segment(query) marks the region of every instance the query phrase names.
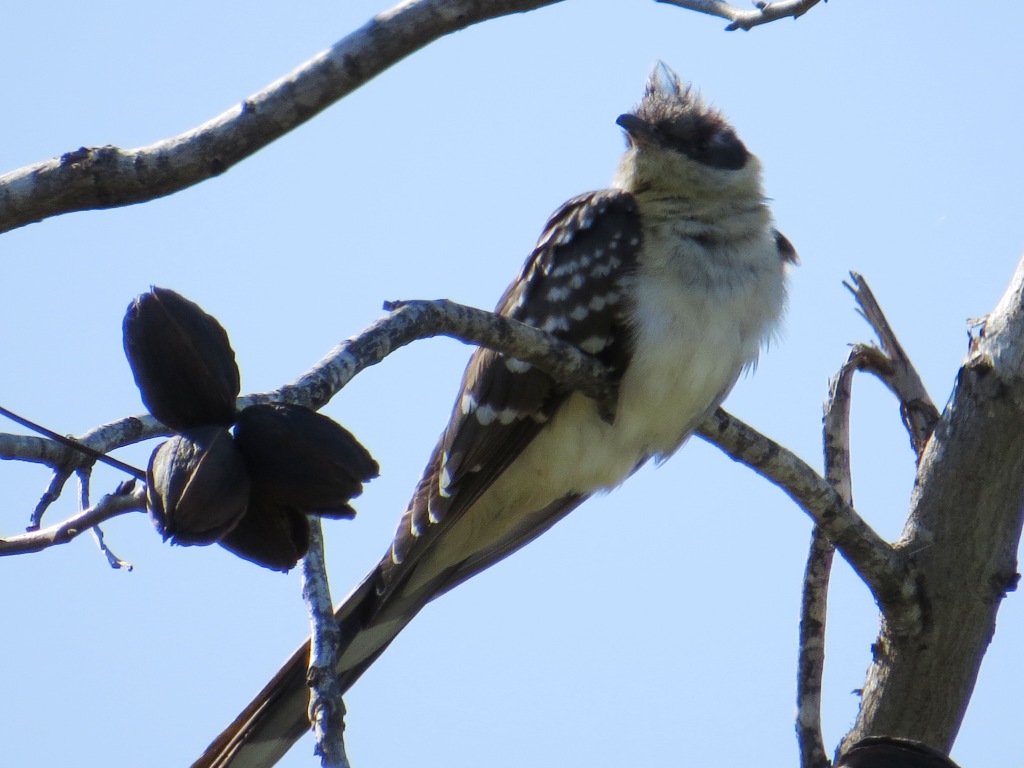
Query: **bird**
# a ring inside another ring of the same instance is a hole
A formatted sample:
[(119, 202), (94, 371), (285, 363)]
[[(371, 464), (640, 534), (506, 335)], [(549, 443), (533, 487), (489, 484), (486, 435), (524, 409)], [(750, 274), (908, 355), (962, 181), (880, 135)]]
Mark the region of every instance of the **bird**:
[[(336, 610), (342, 637), (337, 670), (340, 688), (346, 691), (427, 603), (534, 540), (592, 495), (617, 486), (649, 460), (662, 461), (674, 453), (706, 416), (720, 405), (743, 371), (754, 366), (762, 348), (777, 334), (785, 306), (787, 267), (797, 261), (795, 248), (776, 228), (762, 185), (760, 160), (746, 148), (723, 114), (661, 62), (652, 71), (638, 106), (615, 120), (625, 133), (626, 147), (610, 187), (571, 198), (550, 217), (526, 263), (499, 300), (495, 312), (549, 333), (605, 363), (617, 392), (611, 409), (563, 386), (527, 362), (481, 347), (471, 355), (450, 418), (383, 559)], [(236, 720), (212, 743), (192, 768), (268, 768), (308, 730), (306, 676), (308, 644), (300, 648)]]

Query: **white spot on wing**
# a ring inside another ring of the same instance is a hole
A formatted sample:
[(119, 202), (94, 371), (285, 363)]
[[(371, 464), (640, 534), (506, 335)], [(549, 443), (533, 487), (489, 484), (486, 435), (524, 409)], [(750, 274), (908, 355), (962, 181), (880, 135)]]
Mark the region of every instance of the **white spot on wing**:
[(601, 351), (607, 346), (608, 340), (607, 338), (599, 336), (593, 336), (589, 337), (579, 344), (580, 349), (590, 354), (595, 354)]
[(476, 409), (477, 405), (476, 399), (472, 394), (467, 392), (468, 393), (464, 393), (460, 401), (460, 409), (463, 415), (467, 415), (471, 413)]
[(532, 368), (531, 364), (516, 358), (510, 358), (505, 360), (505, 366), (510, 372), (520, 374), (528, 372)]
[(553, 302), (557, 302), (561, 301), (570, 295), (570, 292), (568, 288), (561, 286), (553, 286), (547, 293), (547, 299)]
[(580, 263), (576, 260), (572, 260), (555, 267), (550, 273), (552, 277), (560, 277), (574, 273), (581, 267)]
[(504, 425), (509, 425), (518, 417), (519, 413), (517, 409), (511, 408), (506, 408), (498, 412), (498, 422)]
[(541, 329), (549, 333), (560, 330), (568, 330), (569, 326), (568, 320), (562, 316), (550, 316), (541, 327)]
[(438, 480), (438, 491), (440, 496), (447, 497), (450, 495), (449, 490), (452, 480), (450, 472), (447, 466), (447, 461), (448, 457), (445, 453), (444, 460)]
[(428, 502), (427, 507), (428, 519), (431, 523), (436, 524), (440, 522), (441, 518), (441, 514), (435, 509), (435, 505), (433, 503), (433, 497)]
[(493, 406), (487, 405), (482, 405), (477, 408), (476, 413), (476, 417), (478, 421), (482, 426), (486, 426), (490, 424), (495, 420), (497, 413)]

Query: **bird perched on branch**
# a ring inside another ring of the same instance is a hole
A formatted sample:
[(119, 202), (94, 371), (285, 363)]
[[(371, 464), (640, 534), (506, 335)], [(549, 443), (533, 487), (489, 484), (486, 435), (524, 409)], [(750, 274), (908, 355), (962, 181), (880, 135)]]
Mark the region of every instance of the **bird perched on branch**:
[[(760, 164), (721, 115), (663, 65), (653, 71), (638, 108), (617, 118), (628, 144), (611, 188), (572, 198), (552, 215), (522, 270), (499, 301), (496, 312), (552, 333), (606, 363), (617, 385), (617, 400), (610, 409), (567, 389), (530, 364), (481, 348), (469, 362), (450, 420), (415, 491), (387, 554), (337, 611), (342, 637), (338, 669), (340, 688), (347, 689), (427, 603), (531, 541), (596, 492), (616, 486), (648, 460), (670, 457), (708, 413), (718, 406), (776, 329), (785, 302), (785, 266), (796, 259), (792, 245), (776, 230), (762, 190)], [(193, 767), (252, 768), (271, 766), (308, 730), (305, 672), (308, 645), (298, 651)]]

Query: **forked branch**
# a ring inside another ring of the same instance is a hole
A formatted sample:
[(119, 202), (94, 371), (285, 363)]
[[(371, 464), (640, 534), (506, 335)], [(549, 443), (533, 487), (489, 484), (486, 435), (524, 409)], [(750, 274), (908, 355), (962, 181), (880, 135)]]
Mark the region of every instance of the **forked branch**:
[(704, 420), (697, 430), (697, 434), (715, 444), (736, 460), (747, 465), (784, 491), (811, 517), (864, 581), (896, 632), (905, 633), (916, 631), (922, 620), (918, 588), (905, 556), (878, 535), (842, 498), (828, 482), (796, 455), (719, 409)]
[(879, 378), (899, 400), (902, 419), (911, 439), (915, 454), (919, 458), (939, 419), (940, 415), (927, 392), (922, 380), (896, 336), (869, 286), (863, 276), (856, 272), (850, 272), (850, 281), (843, 283), (853, 295), (858, 304), (860, 313), (873, 329), (881, 344), (881, 349), (865, 345), (855, 345), (851, 358), (856, 359), (859, 369), (871, 372)]
[(145, 507), (145, 492), (143, 487), (136, 488), (133, 480), (114, 492), (104, 496), (94, 505), (85, 509), (61, 522), (43, 529), (36, 530), (0, 539), (0, 556), (38, 552), (55, 545), (67, 543), (81, 534), (116, 516), (130, 512), (144, 511)]

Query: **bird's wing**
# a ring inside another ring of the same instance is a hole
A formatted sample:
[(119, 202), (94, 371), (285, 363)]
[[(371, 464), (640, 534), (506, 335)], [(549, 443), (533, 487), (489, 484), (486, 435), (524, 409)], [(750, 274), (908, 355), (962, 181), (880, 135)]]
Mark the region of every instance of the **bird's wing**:
[[(469, 362), (449, 421), (397, 530), (390, 558), (385, 558), (379, 570), (378, 592), (385, 596), (412, 570), (422, 553), (442, 544), (446, 534), (540, 431), (569, 393), (541, 370), (488, 349), (478, 349)], [(609, 366), (616, 376), (627, 364), (631, 342), (625, 320), (625, 300), (622, 278), (634, 269), (641, 244), (640, 220), (633, 197), (624, 191), (612, 189), (581, 195), (567, 202), (550, 218), (533, 252), (498, 304), (495, 312), (541, 329), (588, 352)], [(572, 495), (532, 521), (544, 530), (575, 506), (582, 499)], [(474, 553), (466, 563), (481, 562), (450, 585), (462, 581), (501, 557), (482, 558), (483, 553)], [(511, 537), (525, 543), (537, 534), (514, 530)], [(519, 547), (502, 544), (502, 556)]]

